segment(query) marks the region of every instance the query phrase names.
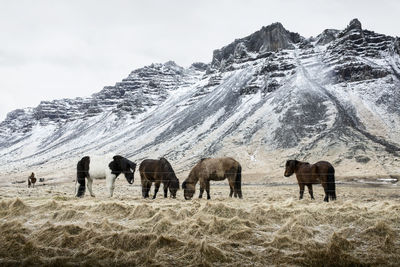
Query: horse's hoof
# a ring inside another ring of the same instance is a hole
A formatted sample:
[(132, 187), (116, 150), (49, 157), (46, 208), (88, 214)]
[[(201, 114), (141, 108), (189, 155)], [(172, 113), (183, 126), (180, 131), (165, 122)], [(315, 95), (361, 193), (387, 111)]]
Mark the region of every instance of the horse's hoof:
[(94, 193), (93, 195), (92, 193), (91, 197), (95, 197)]

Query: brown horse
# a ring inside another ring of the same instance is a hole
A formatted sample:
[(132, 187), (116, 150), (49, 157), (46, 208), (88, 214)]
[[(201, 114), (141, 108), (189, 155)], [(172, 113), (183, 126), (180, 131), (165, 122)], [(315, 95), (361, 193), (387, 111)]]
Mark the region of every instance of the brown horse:
[(31, 184), (34, 189), (34, 184), (35, 184), (37, 179), (35, 177), (34, 173), (32, 172), (28, 179), (28, 188), (32, 187), (31, 186)]
[(187, 179), (183, 182), (182, 187), (184, 190), (184, 196), (186, 200), (191, 199), (195, 192), (195, 188), (198, 181), (200, 181), (200, 191), (199, 198), (202, 198), (203, 193), (205, 188), (207, 194), (207, 199), (210, 199), (210, 180), (220, 181), (221, 180), (228, 179), (230, 187), (230, 197), (232, 197), (232, 193), (236, 197), (242, 198), (241, 183), (241, 165), (237, 161), (232, 158), (206, 158), (199, 161), (192, 169)]
[(314, 164), (310, 164), (306, 162), (302, 162), (295, 160), (288, 160), (286, 163), (286, 167), (284, 175), (286, 177), (288, 177), (295, 173), (297, 178), (300, 189), (300, 198), (302, 200), (305, 186), (307, 186), (311, 199), (314, 199), (312, 187), (312, 184), (320, 184), (324, 187), (325, 195), (324, 201), (328, 202), (330, 197), (331, 200), (336, 200), (335, 185), (335, 179), (334, 177), (335, 171), (332, 165), (328, 162), (324, 161), (320, 161)]
[(142, 190), (142, 194), (144, 198), (148, 198), (150, 189), (153, 182), (155, 183), (155, 187), (154, 192), (153, 199), (155, 199), (160, 186), (160, 182), (164, 184), (164, 196), (166, 199), (168, 188), (170, 192), (170, 196), (176, 199), (176, 193), (179, 188), (179, 182), (172, 167), (168, 161), (164, 158), (160, 158), (159, 160), (147, 159), (141, 162), (139, 169), (140, 174), (141, 178)]

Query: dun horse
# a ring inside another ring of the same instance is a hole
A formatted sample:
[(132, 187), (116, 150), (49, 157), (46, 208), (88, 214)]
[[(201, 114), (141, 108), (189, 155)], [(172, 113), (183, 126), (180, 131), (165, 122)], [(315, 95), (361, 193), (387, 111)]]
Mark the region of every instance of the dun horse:
[(314, 164), (310, 164), (306, 162), (302, 162), (295, 160), (287, 160), (286, 165), (284, 176), (288, 177), (295, 173), (297, 178), (300, 189), (300, 199), (302, 199), (305, 187), (306, 185), (312, 200), (314, 199), (312, 185), (315, 184), (320, 184), (324, 187), (325, 195), (324, 201), (328, 202), (330, 197), (331, 200), (336, 200), (335, 185), (335, 179), (334, 177), (335, 171), (332, 165), (328, 162), (324, 161), (320, 161)]
[(207, 199), (210, 199), (210, 180), (220, 181), (221, 180), (228, 179), (230, 187), (230, 197), (232, 197), (232, 193), (236, 197), (242, 198), (241, 183), (241, 165), (237, 161), (232, 158), (207, 158), (203, 159), (195, 165), (189, 174), (188, 178), (183, 182), (182, 187), (184, 190), (184, 196), (186, 200), (191, 199), (195, 192), (195, 188), (198, 181), (200, 181), (200, 191), (199, 198), (202, 198), (202, 196), (205, 189), (207, 193)]
[(30, 186), (32, 185), (33, 189), (36, 182), (37, 178), (36, 180), (34, 173), (32, 172), (28, 179), (28, 188), (32, 187)]
[(179, 188), (179, 182), (172, 167), (168, 161), (164, 158), (160, 158), (159, 160), (147, 159), (143, 161), (140, 165), (139, 170), (141, 178), (142, 190), (142, 194), (144, 198), (148, 198), (150, 189), (153, 182), (155, 183), (155, 187), (154, 192), (153, 199), (155, 199), (160, 186), (160, 182), (164, 184), (164, 196), (166, 199), (168, 188), (170, 192), (170, 196), (176, 199), (176, 193)]
[(134, 175), (136, 164), (133, 162), (119, 155), (114, 155), (111, 161), (108, 157), (102, 158), (98, 158), (94, 157), (93, 163), (89, 156), (85, 156), (78, 162), (77, 167), (77, 178), (76, 182), (75, 195), (78, 197), (83, 197), (85, 193), (85, 178), (87, 178), (87, 186), (91, 196), (94, 197), (95, 195), (93, 194), (92, 187), (93, 179), (106, 179), (106, 186), (109, 192), (109, 196), (112, 197), (113, 195), (115, 180), (122, 172), (130, 185), (134, 182)]

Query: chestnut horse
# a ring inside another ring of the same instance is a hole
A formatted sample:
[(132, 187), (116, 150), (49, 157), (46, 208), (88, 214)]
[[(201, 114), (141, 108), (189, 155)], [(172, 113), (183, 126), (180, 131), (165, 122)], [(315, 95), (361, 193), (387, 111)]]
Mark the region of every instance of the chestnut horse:
[(284, 176), (288, 177), (295, 173), (297, 178), (300, 189), (300, 199), (302, 199), (305, 187), (306, 185), (312, 200), (314, 198), (313, 193), (312, 184), (321, 184), (325, 192), (325, 196), (324, 201), (328, 202), (330, 200), (336, 200), (335, 185), (335, 176), (334, 178), (335, 171), (332, 165), (328, 162), (324, 161), (320, 161), (314, 164), (310, 164), (306, 162), (302, 162), (295, 160), (287, 160), (286, 165)]
[(191, 199), (195, 192), (195, 188), (198, 181), (200, 181), (200, 191), (199, 198), (202, 198), (203, 193), (205, 188), (207, 195), (207, 199), (210, 199), (210, 180), (221, 181), (227, 178), (230, 186), (230, 197), (232, 197), (232, 193), (236, 197), (242, 198), (241, 183), (241, 165), (237, 161), (232, 158), (206, 158), (199, 161), (192, 169), (187, 179), (183, 182), (182, 187), (184, 190), (184, 196), (186, 200)]
[(150, 189), (153, 182), (155, 183), (155, 187), (154, 192), (153, 199), (155, 199), (161, 183), (165, 184), (164, 185), (164, 196), (166, 199), (168, 190), (169, 189), (171, 198), (176, 198), (176, 193), (179, 188), (179, 182), (171, 165), (165, 158), (160, 158), (159, 160), (147, 159), (141, 162), (139, 169), (140, 174), (141, 178), (142, 190), (142, 194), (143, 198), (148, 198)]

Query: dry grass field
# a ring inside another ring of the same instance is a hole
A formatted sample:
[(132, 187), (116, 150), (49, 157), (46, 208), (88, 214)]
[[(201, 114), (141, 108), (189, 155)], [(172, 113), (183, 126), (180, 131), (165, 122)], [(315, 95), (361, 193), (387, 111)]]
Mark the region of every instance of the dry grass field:
[(74, 266), (78, 265), (97, 266), (115, 266), (128, 265), (151, 266), (260, 266), (270, 265), (297, 266), (311, 265), (315, 266), (364, 265), (398, 266), (400, 262), (400, 191), (397, 186), (380, 187), (337, 185), (338, 201), (323, 203), (323, 188), (319, 185), (314, 187), (315, 201), (310, 200), (307, 191), (303, 200), (298, 200), (298, 187), (294, 185), (268, 186), (262, 185), (243, 185), (243, 200), (228, 198), (229, 187), (224, 185), (211, 185), (211, 200), (202, 199), (184, 200), (182, 191), (178, 192), (177, 199), (164, 199), (160, 193), (156, 200), (142, 199), (139, 186), (128, 186), (123, 179), (118, 179), (114, 198), (107, 199), (103, 180), (94, 184), (95, 198), (90, 197), (87, 191), (83, 199), (73, 198), (74, 183), (66, 183), (49, 185), (28, 189), (24, 183), (0, 187), (0, 265)]

